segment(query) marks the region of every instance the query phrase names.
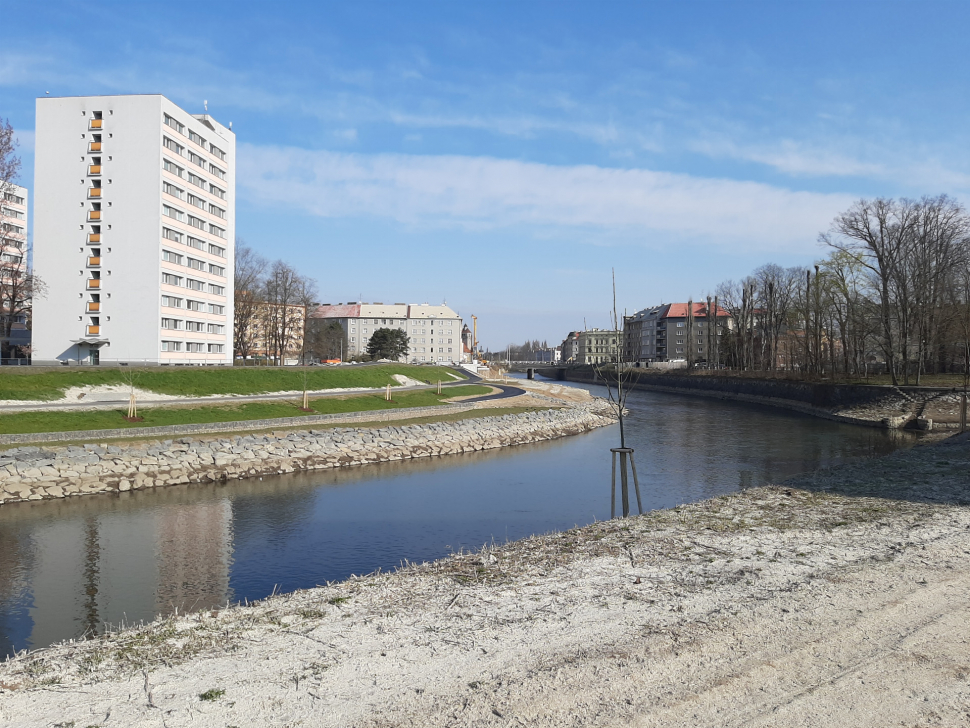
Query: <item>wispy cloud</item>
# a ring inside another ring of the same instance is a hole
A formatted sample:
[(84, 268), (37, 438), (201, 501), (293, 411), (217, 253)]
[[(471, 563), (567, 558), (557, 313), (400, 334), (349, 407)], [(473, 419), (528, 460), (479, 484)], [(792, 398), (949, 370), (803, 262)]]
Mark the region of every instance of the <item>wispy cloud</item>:
[(727, 138), (705, 138), (687, 142), (687, 147), (695, 152), (716, 158), (725, 158), (764, 164), (780, 172), (795, 176), (838, 176), (883, 177), (887, 171), (883, 165), (863, 161), (852, 156), (806, 142), (786, 139), (760, 144), (739, 143)]
[(517, 225), (629, 233), (648, 239), (653, 231), (665, 240), (676, 239), (719, 247), (743, 247), (744, 251), (786, 248), (803, 250), (840, 210), (851, 204), (851, 196), (793, 191), (764, 184), (633, 169), (613, 169), (588, 165), (559, 166), (482, 157), (385, 154), (368, 155), (242, 144), (239, 149), (239, 183), (245, 196), (299, 208), (311, 214), (329, 217), (375, 216), (410, 225), (480, 229)]

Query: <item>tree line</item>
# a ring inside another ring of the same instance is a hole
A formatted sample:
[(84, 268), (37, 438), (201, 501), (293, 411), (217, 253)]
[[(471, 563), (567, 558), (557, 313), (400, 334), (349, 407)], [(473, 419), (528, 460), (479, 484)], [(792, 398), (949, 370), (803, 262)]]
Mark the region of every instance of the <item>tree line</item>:
[(861, 200), (835, 218), (829, 229), (818, 237), (830, 253), (808, 269), (765, 264), (741, 281), (726, 281), (717, 287), (718, 301), (734, 318), (734, 328), (721, 339), (720, 361), (731, 368), (768, 371), (782, 369), (817, 375), (863, 376), (884, 365), (894, 383), (920, 382), (921, 375), (961, 371), (970, 378), (970, 218), (961, 203), (945, 195), (915, 199)]
[(237, 239), (235, 251), (234, 325), (234, 355), (245, 359), (255, 356), (264, 356), (271, 361), (282, 365), (287, 358), (307, 359), (313, 337), (308, 329), (308, 315), (318, 298), (316, 280), (302, 274), (292, 265), (282, 260), (269, 261), (257, 253), (243, 241)]

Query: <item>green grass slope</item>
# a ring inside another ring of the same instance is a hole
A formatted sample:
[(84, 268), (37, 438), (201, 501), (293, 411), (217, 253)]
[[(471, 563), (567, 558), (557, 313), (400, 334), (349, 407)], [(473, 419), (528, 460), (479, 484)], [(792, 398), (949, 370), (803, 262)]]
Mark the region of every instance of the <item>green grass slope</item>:
[[(190, 367), (168, 368), (132, 368), (135, 387), (167, 395), (198, 396), (225, 394), (243, 395), (302, 390), (304, 369), (296, 367)], [(0, 400), (57, 400), (70, 386), (125, 385), (127, 369), (99, 368), (31, 371), (29, 367), (4, 367), (0, 372)], [(442, 367), (399, 364), (306, 368), (309, 389), (316, 390), (343, 388), (398, 386), (391, 376), (399, 374), (429, 383), (456, 381), (449, 375), (455, 371)]]
[(297, 401), (256, 402), (222, 406), (176, 407), (162, 407), (146, 408), (138, 411), (144, 421), (131, 423), (125, 420), (125, 410), (101, 410), (60, 412), (54, 411), (17, 413), (0, 417), (0, 434), (13, 434), (148, 427), (171, 425), (242, 421), (306, 416), (316, 414), (330, 414), (441, 405), (448, 398), (489, 394), (492, 388), (480, 385), (464, 385), (447, 389), (440, 396), (431, 390), (392, 393), (393, 402), (386, 402), (383, 394), (372, 394), (311, 399), (310, 405), (313, 412), (302, 412)]

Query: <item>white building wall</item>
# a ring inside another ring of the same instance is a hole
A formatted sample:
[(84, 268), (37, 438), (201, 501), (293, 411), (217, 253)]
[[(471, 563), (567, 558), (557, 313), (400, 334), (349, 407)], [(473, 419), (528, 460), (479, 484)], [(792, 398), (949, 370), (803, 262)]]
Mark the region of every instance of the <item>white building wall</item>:
[[(48, 284), (48, 295), (34, 303), (34, 361), (85, 361), (90, 350), (98, 350), (101, 362), (184, 364), (232, 364), (232, 320), (235, 142), (233, 133), (206, 116), (195, 118), (161, 95), (38, 98), (35, 161), (35, 271)], [(161, 284), (165, 272), (204, 282), (224, 289), (221, 295)], [(166, 180), (206, 201), (206, 212), (162, 192)], [(184, 308), (187, 298), (224, 307), (224, 313), (191, 312)], [(160, 302), (163, 294), (183, 299), (183, 308), (164, 311)], [(182, 321), (182, 330), (162, 332), (162, 316)], [(183, 211), (184, 221), (171, 220), (162, 215), (163, 204)], [(181, 254), (183, 265), (162, 262), (163, 248)], [(162, 170), (165, 157), (184, 170), (182, 178)], [(184, 149), (181, 155), (163, 147), (163, 138), (170, 137)], [(163, 226), (182, 234), (181, 243), (162, 238)], [(187, 319), (202, 322), (204, 332), (188, 332), (183, 325)], [(185, 127), (181, 134), (163, 123), (166, 113)], [(162, 340), (180, 341), (180, 351), (162, 352)], [(227, 172), (227, 180), (217, 179), (208, 166), (211, 161)], [(193, 270), (183, 264), (191, 257), (204, 263), (206, 271)], [(205, 232), (188, 225), (189, 213), (205, 222)], [(209, 193), (212, 182), (227, 191), (224, 201)], [(97, 272), (102, 280), (98, 291), (88, 290), (87, 282)], [(205, 191), (185, 179), (190, 171), (206, 183)], [(208, 204), (216, 204), (226, 211), (224, 220), (209, 213)], [(226, 160), (215, 159), (207, 145), (214, 144), (226, 154)], [(202, 241), (203, 251), (186, 245), (188, 234)], [(206, 140), (205, 148), (187, 138), (190, 129)], [(205, 169), (191, 162), (187, 156), (190, 151), (206, 161)], [(225, 238), (212, 235), (207, 228), (212, 223), (225, 230)], [(209, 254), (210, 243), (225, 249), (225, 258)], [(88, 311), (94, 293), (100, 296), (100, 311)], [(211, 263), (225, 269), (224, 277), (208, 272)], [(101, 220), (88, 219), (96, 204), (100, 204)], [(101, 129), (91, 128), (96, 111), (101, 113)], [(91, 264), (91, 252), (100, 249), (100, 265)], [(220, 334), (208, 334), (208, 324), (224, 327)], [(202, 346), (206, 351), (187, 351), (189, 341)], [(91, 196), (98, 180), (101, 188), (100, 198)], [(209, 343), (222, 348), (220, 353), (208, 353)], [(91, 148), (100, 133), (101, 151)], [(89, 329), (95, 315), (100, 323), (97, 330)], [(100, 158), (100, 174), (90, 168)]]

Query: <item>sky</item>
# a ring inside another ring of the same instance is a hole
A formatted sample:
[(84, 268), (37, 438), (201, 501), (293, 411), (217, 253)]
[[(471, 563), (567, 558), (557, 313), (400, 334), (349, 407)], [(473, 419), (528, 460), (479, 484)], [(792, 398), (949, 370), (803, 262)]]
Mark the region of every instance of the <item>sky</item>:
[(965, 202), (970, 191), (970, 134), (965, 35), (970, 25), (970, 3), (873, 1), (513, 2), (232, 2), (180, 3), (47, 1), (7, 4), (0, 50), (0, 112), (17, 130), (23, 167), (20, 184), (32, 187), (34, 105), (37, 96), (161, 93), (193, 114), (207, 110), (237, 133), (237, 236), (264, 256), (286, 260), (317, 280), (321, 302), (446, 302), (467, 320), (476, 314), (482, 346), (497, 349), (529, 338), (558, 343), (570, 330), (608, 326), (614, 270), (619, 312), (706, 296), (726, 279), (739, 279), (764, 263), (806, 266), (826, 254), (816, 240), (836, 215), (860, 198), (949, 194)]

